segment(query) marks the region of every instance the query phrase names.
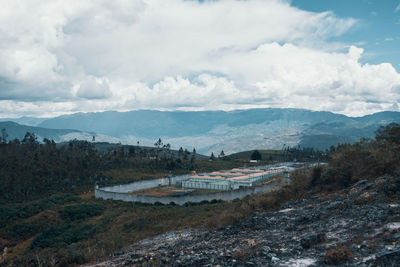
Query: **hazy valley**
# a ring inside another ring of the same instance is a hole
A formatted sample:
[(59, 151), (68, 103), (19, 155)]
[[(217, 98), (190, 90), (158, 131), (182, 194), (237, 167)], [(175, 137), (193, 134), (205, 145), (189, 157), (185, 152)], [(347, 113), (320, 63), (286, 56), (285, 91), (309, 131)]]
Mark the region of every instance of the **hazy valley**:
[[(207, 155), (224, 150), (226, 154), (253, 149), (281, 149), (285, 146), (296, 147), (294, 146), (308, 147), (323, 150), (341, 143), (352, 143), (358, 141), (361, 137), (369, 138), (373, 137), (378, 127), (393, 122), (400, 122), (400, 112), (383, 112), (361, 117), (349, 117), (329, 112), (319, 112), (297, 109), (255, 109), (251, 110), (192, 112), (173, 111), (156, 111), (144, 110), (125, 112), (80, 113), (45, 119), (30, 118), (10, 119), (1, 120), (12, 120), (18, 123), (42, 128), (43, 129), (26, 128), (16, 131), (10, 129), (10, 138), (22, 138), (25, 131), (33, 131), (42, 138), (51, 138), (57, 141), (66, 141), (74, 139), (92, 141), (93, 136), (98, 141), (136, 145), (139, 140), (140, 145), (152, 146), (159, 137), (166, 143), (170, 143), (173, 148), (177, 149), (181, 146), (190, 150), (194, 148), (200, 153)], [(6, 126), (0, 122), (0, 129)]]

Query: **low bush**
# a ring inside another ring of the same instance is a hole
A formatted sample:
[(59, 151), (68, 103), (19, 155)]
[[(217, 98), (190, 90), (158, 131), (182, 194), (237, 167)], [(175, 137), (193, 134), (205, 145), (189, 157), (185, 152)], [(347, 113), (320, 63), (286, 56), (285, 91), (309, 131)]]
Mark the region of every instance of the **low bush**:
[(40, 225), (35, 222), (31, 223), (32, 222), (22, 222), (11, 225), (10, 227), (5, 230), (4, 237), (11, 239), (25, 239), (30, 237), (38, 233), (42, 230), (42, 225)]
[(53, 226), (42, 232), (33, 240), (30, 246), (31, 249), (37, 248), (54, 247), (58, 242), (57, 238), (60, 236), (71, 227), (70, 225), (66, 224), (59, 226)]
[(53, 226), (42, 232), (33, 240), (30, 247), (31, 249), (38, 248), (42, 248), (51, 247), (51, 248), (64, 247), (67, 243), (67, 245), (78, 242), (78, 241), (87, 239), (102, 231), (102, 230), (99, 226), (92, 224), (78, 225), (68, 224), (64, 224), (60, 226)]
[(146, 217), (140, 217), (135, 219), (131, 222), (127, 223), (123, 225), (123, 230), (126, 232), (134, 230), (139, 230), (139, 231), (146, 228), (147, 227), (149, 222), (148, 221)]
[(90, 217), (97, 216), (102, 214), (106, 208), (104, 205), (98, 204), (76, 204), (78, 205), (74, 205), (63, 207), (65, 208), (59, 211), (61, 218), (68, 221), (82, 220)]
[(353, 259), (353, 255), (349, 248), (344, 245), (340, 245), (335, 248), (328, 249), (326, 253), (326, 255), (323, 259), (324, 262), (329, 265), (337, 265), (345, 263), (350, 261)]
[(0, 205), (0, 228), (4, 227), (10, 222), (20, 219), (25, 219), (33, 216), (47, 209), (51, 209), (56, 207), (57, 205), (61, 205), (79, 201), (80, 199), (79, 197), (69, 194), (57, 194), (47, 198), (39, 200), (23, 203), (6, 204)]

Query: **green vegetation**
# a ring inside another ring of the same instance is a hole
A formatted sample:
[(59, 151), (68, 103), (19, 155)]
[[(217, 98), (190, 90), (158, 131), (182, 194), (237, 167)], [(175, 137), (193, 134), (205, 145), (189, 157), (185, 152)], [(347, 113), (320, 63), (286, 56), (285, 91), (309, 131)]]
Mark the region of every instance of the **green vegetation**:
[(0, 228), (4, 227), (10, 222), (31, 217), (44, 211), (52, 209), (58, 206), (78, 201), (81, 199), (76, 195), (64, 194), (56, 194), (48, 198), (44, 198), (36, 201), (34, 201), (23, 203), (13, 203), (1, 205), (0, 214)]
[(311, 148), (289, 147), (285, 147), (281, 150), (259, 150), (245, 151), (229, 155), (227, 158), (230, 159), (242, 161), (257, 160), (261, 161), (266, 164), (279, 162), (286, 161), (323, 161), (327, 160), (327, 153)]
[(96, 204), (76, 204), (78, 205), (73, 205), (64, 207), (61, 211), (60, 209), (60, 215), (62, 219), (71, 221), (80, 220), (81, 220), (95, 216), (101, 215), (104, 211), (105, 210), (105, 206), (104, 205)]
[[(106, 151), (97, 151), (94, 144), (84, 141), (73, 141), (59, 145), (47, 139), (43, 139), (44, 144), (39, 144), (35, 135), (31, 133), (27, 133), (21, 142), (16, 139), (7, 143), (2, 139), (0, 145), (0, 203), (29, 201), (62, 192), (66, 193), (78, 190), (82, 192), (91, 190), (95, 183), (102, 185), (118, 184), (143, 179), (151, 179), (171, 173), (176, 174), (186, 173), (197, 168), (194, 158), (193, 153), (188, 152), (183, 155), (171, 151), (168, 146), (156, 149), (133, 146), (109, 146)], [(186, 155), (192, 155), (189, 159), (184, 159)]]
[(100, 185), (109, 185), (162, 177), (171, 174), (175, 175), (187, 173), (194, 169), (200, 172), (231, 168), (241, 166), (239, 162), (216, 159), (212, 161), (196, 159), (196, 151), (190, 152), (182, 149), (182, 153), (171, 151), (169, 146), (153, 148), (100, 144), (101, 150), (97, 152), (95, 144), (77, 140), (59, 145), (47, 139), (41, 145), (34, 134), (27, 133), (22, 141), (15, 140), (7, 142), (2, 138), (0, 146), (0, 251), (7, 247), (6, 255), (0, 258), (0, 263), (15, 265), (71, 265), (84, 263), (107, 255), (113, 251), (140, 239), (171, 230), (203, 224), (218, 225), (219, 214), (229, 210), (234, 214), (240, 204), (206, 203), (181, 207), (174, 205), (148, 205), (97, 200), (91, 191), (96, 183)]
[(380, 176), (387, 175), (397, 177), (400, 175), (400, 126), (394, 123), (385, 127), (381, 127), (377, 132), (376, 139), (362, 139), (358, 142), (352, 145), (340, 145), (335, 148), (331, 148), (329, 155), (330, 156), (329, 165), (315, 173), (313, 179), (309, 182), (312, 187), (320, 187), (329, 190), (334, 190), (338, 188), (347, 186), (362, 179), (374, 179)]
[[(2, 247), (8, 247), (7, 263), (26, 266), (38, 265), (38, 261), (45, 265), (62, 265), (79, 264), (107, 256), (111, 252), (136, 241), (172, 230), (176, 230), (199, 225), (205, 225), (209, 227), (219, 227), (231, 223), (251, 214), (253, 210), (249, 205), (247, 200), (243, 201), (223, 202), (214, 201), (210, 203), (206, 202), (201, 204), (188, 204), (184, 206), (170, 205), (150, 205), (138, 203), (129, 203), (114, 201), (105, 201), (96, 199), (91, 195), (83, 195), (75, 202), (66, 204), (59, 204), (29, 217), (19, 218), (14, 223), (0, 229), (0, 234), (2, 238)], [(34, 202), (27, 202), (26, 206), (32, 206)]]
[(400, 125), (394, 123), (385, 127), (381, 127), (377, 132), (375, 140), (369, 139), (362, 139), (358, 142), (352, 145), (345, 144), (330, 148), (328, 166), (318, 166), (311, 170), (303, 170), (295, 172), (291, 175), (292, 185), (281, 190), (280, 194), (287, 194), (283, 198), (293, 198), (303, 197), (308, 194), (322, 192), (329, 192), (344, 188), (361, 180), (373, 180), (378, 178), (383, 179), (394, 179), (398, 185), (396, 188), (383, 188), (389, 197), (393, 197), (398, 196), (400, 189), (400, 139)]
[(258, 160), (258, 161), (262, 160), (262, 156), (260, 152), (258, 150), (254, 150), (253, 153), (252, 153), (250, 158), (252, 159), (250, 160)]
[[(7, 186), (9, 193), (8, 198), (3, 197), (0, 209), (0, 249), (7, 247), (7, 253), (0, 260), (0, 264), (14, 266), (36, 266), (75, 265), (89, 262), (107, 256), (112, 252), (136, 241), (169, 231), (202, 225), (211, 228), (225, 226), (251, 216), (254, 212), (280, 208), (286, 201), (298, 198), (305, 198), (316, 193), (325, 193), (346, 187), (362, 179), (396, 179), (398, 186), (382, 188), (388, 197), (399, 198), (400, 186), (399, 178), (400, 174), (400, 126), (395, 123), (378, 130), (376, 140), (364, 139), (353, 145), (342, 145), (330, 148), (328, 165), (297, 171), (291, 174), (291, 184), (276, 192), (228, 202), (215, 201), (196, 204), (189, 203), (183, 206), (171, 205), (152, 205), (95, 199), (92, 192), (88, 192), (95, 181), (109, 184), (115, 182), (114, 177), (119, 181), (133, 179), (145, 179), (175, 172), (189, 171), (188, 166), (196, 166), (196, 170), (207, 171), (230, 168), (239, 166), (240, 162), (228, 159), (200, 160), (191, 161), (180, 159), (182, 166), (174, 159), (157, 159), (151, 160), (145, 157), (131, 156), (120, 151), (109, 151), (102, 154), (85, 149), (75, 149), (80, 143), (73, 143), (72, 148), (68, 145), (63, 148), (49, 148), (45, 145), (33, 144), (31, 153), (26, 147), (32, 144), (1, 144), (1, 150), (7, 152), (10, 157), (16, 156), (19, 171), (29, 183), (25, 183), (23, 178), (16, 178), (20, 182), (10, 183), (8, 170), (12, 170), (2, 162), (0, 187)], [(40, 166), (62, 163), (59, 176), (55, 175), (56, 167), (48, 166), (53, 179), (40, 176), (35, 179), (27, 174), (42, 170), (22, 157), (23, 152), (34, 158), (37, 151)], [(69, 188), (61, 188), (69, 174), (62, 176), (63, 170), (77, 173), (79, 168), (74, 169), (75, 164), (86, 167), (93, 180), (81, 180), (75, 179), (68, 182)], [(338, 248), (329, 252), (325, 261), (329, 263), (340, 263), (342, 258), (351, 257), (345, 248)], [(94, 156), (87, 165), (79, 165), (78, 159), (82, 159), (89, 155)], [(99, 171), (93, 173), (91, 167), (99, 163)], [(176, 168), (170, 171), (168, 163), (175, 162)], [(52, 153), (55, 159), (41, 162)], [(44, 188), (43, 196), (38, 190), (33, 188)], [(26, 189), (33, 186), (31, 190), (21, 192), (21, 187)], [(263, 159), (268, 152), (260, 151)], [(40, 185), (43, 178), (47, 185)], [(72, 158), (71, 153), (75, 153), (76, 158)]]
[(51, 247), (52, 248), (63, 247), (79, 241), (88, 239), (96, 233), (98, 233), (102, 231), (98, 225), (92, 224), (77, 225), (71, 224), (64, 224), (60, 226), (52, 226), (42, 232), (36, 237), (33, 240), (30, 246), (30, 249)]

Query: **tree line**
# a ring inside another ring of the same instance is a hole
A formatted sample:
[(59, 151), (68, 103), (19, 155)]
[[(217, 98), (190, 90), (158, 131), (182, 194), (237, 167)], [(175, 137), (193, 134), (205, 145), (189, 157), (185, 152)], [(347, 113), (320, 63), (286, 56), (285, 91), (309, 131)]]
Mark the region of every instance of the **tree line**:
[(69, 142), (57, 144), (52, 140), (46, 138), (40, 143), (34, 133), (27, 132), (22, 140), (15, 139), (7, 142), (7, 131), (2, 130), (0, 142), (0, 202), (19, 201), (24, 201), (60, 192), (70, 192), (77, 189), (88, 190), (96, 183), (102, 185), (111, 183), (112, 177), (107, 177), (101, 174), (103, 170), (126, 168), (136, 168), (150, 172), (155, 170), (165, 172), (181, 169), (190, 171), (196, 167), (194, 160), (195, 150), (191, 153), (182, 150), (177, 152), (178, 156), (173, 155), (169, 146), (163, 148), (149, 149), (132, 146), (116, 146), (106, 151), (101, 152), (97, 151), (94, 143), (85, 141), (73, 140)]

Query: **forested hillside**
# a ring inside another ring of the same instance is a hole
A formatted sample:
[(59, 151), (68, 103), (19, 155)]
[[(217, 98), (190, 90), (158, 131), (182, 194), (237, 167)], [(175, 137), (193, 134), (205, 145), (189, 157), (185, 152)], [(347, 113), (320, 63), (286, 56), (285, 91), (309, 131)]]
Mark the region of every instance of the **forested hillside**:
[[(102, 184), (125, 182), (141, 179), (146, 179), (146, 175), (136, 175), (143, 173), (161, 172), (166, 174), (170, 172), (187, 172), (196, 167), (194, 160), (197, 156), (186, 150), (181, 153), (172, 151), (168, 148), (145, 148), (134, 146), (105, 145), (97, 144), (98, 147), (108, 147), (108, 149), (97, 150), (95, 144), (85, 141), (74, 141), (58, 144), (51, 140), (44, 138), (43, 143), (39, 143), (35, 134), (28, 132), (21, 141), (17, 139), (6, 142), (6, 133), (0, 144), (0, 202), (19, 201), (24, 201), (46, 196), (55, 193), (91, 190), (95, 183)], [(133, 174), (120, 181), (116, 169)], [(114, 178), (106, 173), (113, 173), (118, 178)]]
[[(289, 218), (292, 228), (281, 227), (278, 231), (291, 231), (287, 238), (288, 244), (299, 245), (291, 239), (295, 234), (304, 239), (301, 222), (309, 220), (327, 220), (324, 224), (341, 220), (335, 203), (346, 203), (346, 220), (360, 221), (353, 209), (371, 211), (379, 210), (381, 204), (388, 208), (388, 203), (398, 203), (400, 195), (400, 127), (397, 123), (379, 128), (375, 139), (363, 139), (352, 145), (333, 146), (328, 153), (328, 164), (309, 169), (294, 172), (291, 176), (291, 183), (277, 191), (230, 202), (216, 202), (182, 206), (168, 205), (152, 205), (125, 203), (95, 199), (90, 191), (94, 182), (108, 184), (160, 177), (172, 173), (188, 172), (192, 168), (201, 171), (230, 168), (240, 166), (240, 162), (224, 158), (209, 160), (191, 160), (190, 155), (186, 158), (157, 158), (157, 148), (153, 148), (156, 154), (147, 154), (143, 152), (115, 149), (99, 152), (94, 149), (92, 143), (76, 141), (57, 146), (51, 141), (45, 140), (44, 144), (38, 144), (34, 135), (28, 133), (21, 142), (15, 141), (1, 144), (0, 177), (1, 198), (0, 209), (0, 249), (4, 251), (0, 259), (0, 264), (31, 266), (71, 265), (92, 262), (116, 253), (122, 248), (137, 241), (173, 230), (179, 230), (194, 227), (206, 227), (212, 236), (228, 226), (226, 230), (245, 227), (249, 231), (254, 233), (262, 223), (269, 223), (269, 216), (256, 216), (268, 211), (279, 220), (287, 220), (289, 213), (275, 212), (283, 207), (296, 206), (298, 217)], [(317, 250), (310, 251), (308, 246), (300, 248), (302, 252), (320, 256), (321, 263), (333, 264), (354, 262), (352, 255), (362, 255), (352, 243), (342, 243), (325, 251)], [(257, 245), (223, 259), (224, 261), (235, 260), (245, 264), (247, 259), (257, 256)], [(383, 248), (390, 232), (367, 242), (368, 253), (375, 253)], [(312, 206), (303, 207), (309, 198), (318, 204), (324, 212), (323, 217), (307, 218), (317, 212)], [(377, 227), (397, 219), (396, 214), (389, 215), (372, 219)], [(349, 241), (359, 245), (364, 234)], [(154, 260), (141, 257), (140, 262), (150, 265)], [(353, 192), (360, 192), (354, 204), (352, 198)], [(353, 189), (355, 183), (357, 188), (358, 182), (366, 186), (361, 189)], [(357, 229), (365, 226), (356, 224)], [(273, 224), (269, 224), (273, 233)], [(260, 220), (257, 224), (250, 222)], [(291, 256), (286, 254), (281, 257)]]

